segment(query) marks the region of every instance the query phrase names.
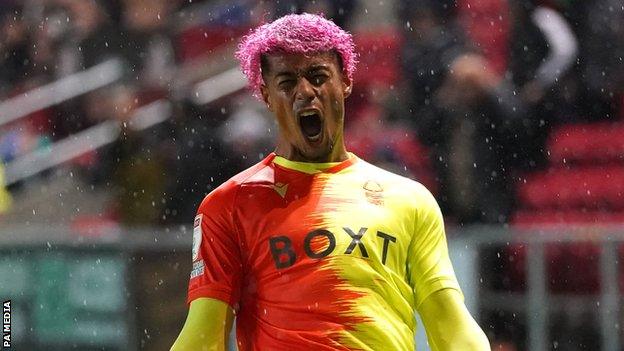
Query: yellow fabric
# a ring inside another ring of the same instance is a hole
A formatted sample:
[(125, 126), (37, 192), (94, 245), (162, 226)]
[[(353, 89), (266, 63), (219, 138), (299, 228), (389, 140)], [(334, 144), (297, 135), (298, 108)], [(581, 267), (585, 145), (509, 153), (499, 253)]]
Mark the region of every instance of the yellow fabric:
[[(335, 166), (342, 162), (317, 163), (303, 162), (292, 161), (280, 156), (276, 156), (273, 161), (274, 163), (279, 165), (283, 167), (299, 171), (304, 173), (311, 174), (318, 173)], [(352, 157), (352, 155), (349, 156)]]
[(227, 350), (227, 342), (233, 319), (233, 313), (230, 307), (225, 303), (216, 299), (204, 298), (200, 298), (191, 302), (187, 319), (181, 332), (170, 351), (223, 351)]
[(0, 215), (7, 212), (9, 209), (11, 205), (12, 201), (12, 199), (9, 192), (4, 187), (5, 184), (4, 171), (3, 165), (0, 161)]
[[(319, 226), (336, 234), (336, 247), (328, 257), (327, 269), (333, 269), (344, 282), (343, 290), (361, 295), (345, 313), (356, 318), (360, 316), (371, 321), (356, 324), (353, 330), (343, 332), (342, 343), (351, 349), (366, 350), (413, 350), (416, 325), (413, 318), (415, 311), (429, 295), (439, 290), (452, 289), (463, 297), (449, 258), (442, 214), (432, 194), (421, 184), (385, 171), (360, 160), (356, 164), (337, 173), (316, 173), (319, 189), (330, 205), (319, 218), (322, 222)], [(354, 247), (351, 254), (344, 254), (352, 243), (351, 237), (344, 235), (344, 228), (350, 228), (356, 233), (366, 227), (365, 235), (360, 239), (367, 252), (368, 259), (355, 259), (363, 254), (359, 246)], [(283, 166), (306, 173), (315, 164), (278, 161), (273, 161)], [(377, 233), (385, 233), (395, 238), (395, 242), (388, 242), (386, 262), (382, 264), (384, 240)]]
[(421, 305), (418, 311), (425, 326), (430, 346), (432, 351), (451, 351), (455, 350), (470, 351), (490, 351), (489, 341), (479, 326), (471, 316), (464, 305), (462, 296), (452, 289), (443, 289), (435, 292), (425, 299)]

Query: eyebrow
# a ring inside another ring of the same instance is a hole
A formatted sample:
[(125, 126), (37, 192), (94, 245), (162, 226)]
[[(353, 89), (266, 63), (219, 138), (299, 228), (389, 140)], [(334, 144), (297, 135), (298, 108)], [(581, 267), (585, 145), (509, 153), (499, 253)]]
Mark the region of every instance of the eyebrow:
[(276, 79), (279, 78), (283, 76), (287, 76), (288, 77), (296, 75), (294, 72), (290, 71), (283, 71), (276, 73), (274, 77), (272, 78)]
[(313, 71), (324, 70), (328, 70), (329, 72), (330, 68), (325, 64), (316, 64), (318, 65), (313, 65), (308, 71), (308, 72)]
[[(308, 72), (313, 72), (321, 70), (330, 71), (330, 68), (325, 64), (315, 64), (310, 67), (305, 71)], [(276, 79), (283, 76), (287, 76), (288, 77), (296, 75), (296, 73), (292, 71), (280, 71), (275, 74), (274, 79)]]

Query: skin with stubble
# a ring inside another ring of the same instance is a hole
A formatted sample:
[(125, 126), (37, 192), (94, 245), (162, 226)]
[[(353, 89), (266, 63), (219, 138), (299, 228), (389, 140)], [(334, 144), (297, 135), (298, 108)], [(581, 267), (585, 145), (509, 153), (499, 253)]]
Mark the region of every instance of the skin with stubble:
[(324, 52), (309, 55), (280, 53), (268, 54), (265, 58), (266, 68), (263, 72), (264, 84), (260, 87), (262, 96), (268, 108), (276, 117), (280, 129), (275, 154), (294, 161), (317, 162), (340, 162), (348, 158), (344, 143), (344, 100), (351, 94), (352, 82), (342, 73), (336, 52)]

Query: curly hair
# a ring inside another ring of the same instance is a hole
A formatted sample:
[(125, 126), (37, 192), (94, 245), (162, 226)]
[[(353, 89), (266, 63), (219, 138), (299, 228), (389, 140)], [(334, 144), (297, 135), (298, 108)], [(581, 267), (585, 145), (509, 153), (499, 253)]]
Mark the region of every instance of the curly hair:
[(248, 79), (249, 86), (254, 96), (260, 98), (260, 88), (263, 83), (262, 72), (262, 59), (265, 54), (276, 53), (289, 53), (302, 54), (333, 51), (337, 53), (343, 72), (349, 79), (353, 79), (357, 58), (352, 35), (342, 29), (333, 22), (318, 15), (303, 13), (305, 14), (292, 14), (284, 16), (270, 23), (257, 27), (242, 39), (235, 55), (240, 62), (242, 71)]

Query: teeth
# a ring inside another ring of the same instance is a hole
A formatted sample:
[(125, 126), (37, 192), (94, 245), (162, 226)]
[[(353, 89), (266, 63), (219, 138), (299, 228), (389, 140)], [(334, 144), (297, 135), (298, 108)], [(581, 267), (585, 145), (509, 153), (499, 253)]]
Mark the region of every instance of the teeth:
[(305, 111), (307, 112), (303, 112), (302, 111), (301, 116), (310, 116), (315, 115), (318, 113), (311, 111)]

